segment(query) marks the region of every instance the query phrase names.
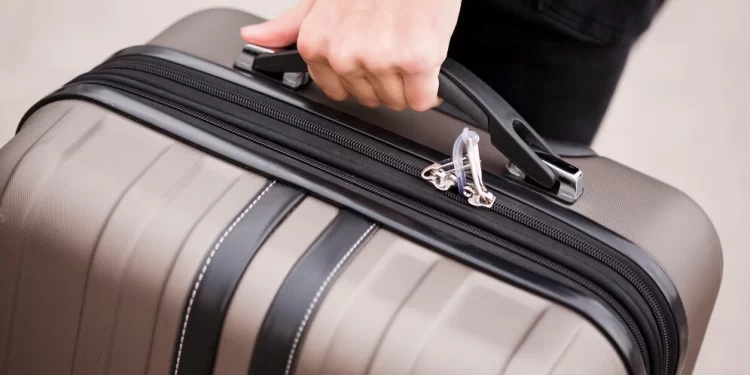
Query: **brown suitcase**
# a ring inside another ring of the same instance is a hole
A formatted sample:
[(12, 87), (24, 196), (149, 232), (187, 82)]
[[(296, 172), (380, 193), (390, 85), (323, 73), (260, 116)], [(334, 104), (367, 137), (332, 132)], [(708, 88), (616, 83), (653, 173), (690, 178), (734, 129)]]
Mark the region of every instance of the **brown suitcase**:
[[(226, 139), (197, 132), (162, 108), (145, 106), (122, 90), (107, 89), (71, 86), (31, 110), (18, 133), (0, 152), (0, 300), (10, 302), (0, 305), (0, 373), (7, 374), (327, 374), (652, 374), (670, 367), (646, 361), (639, 348), (657, 344), (634, 339), (627, 327), (642, 323), (624, 321), (604, 303), (555, 278), (531, 283), (540, 268), (510, 255), (489, 265), (478, 262), (470, 241), (457, 237), (458, 251), (426, 234), (369, 206), (354, 206), (352, 194), (333, 193), (261, 158)], [(692, 200), (671, 187), (582, 148), (554, 145), (556, 150), (585, 174), (586, 192), (570, 206), (519, 188), (518, 202), (536, 202), (536, 209), (561, 218), (594, 241), (608, 244), (640, 265), (665, 296), (678, 340), (670, 341), (671, 373), (691, 374), (718, 291), (722, 270), (721, 246), (709, 219)], [(214, 9), (187, 16), (150, 42), (187, 66), (200, 59), (231, 68), (242, 51), (237, 29), (260, 19), (236, 10)], [(455, 137), (467, 124), (438, 111), (419, 114), (365, 109), (353, 103), (331, 103), (313, 86), (301, 90), (306, 98), (363, 119), (401, 137), (449, 155)], [(485, 171), (501, 176), (509, 162), (489, 142), (489, 134), (479, 131), (483, 165)]]

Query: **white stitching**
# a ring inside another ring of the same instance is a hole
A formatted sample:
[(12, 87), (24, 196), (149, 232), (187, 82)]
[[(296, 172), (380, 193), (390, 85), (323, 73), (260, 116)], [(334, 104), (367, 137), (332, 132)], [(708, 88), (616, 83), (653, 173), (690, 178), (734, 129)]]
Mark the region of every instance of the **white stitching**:
[(310, 317), (322, 294), (325, 290), (332, 279), (346, 261), (371, 231), (375, 228), (376, 224), (372, 224), (343, 256), (331, 271), (319, 288), (315, 296), (309, 306), (304, 317), (299, 326), (288, 358), (284, 375), (289, 375), (299, 342)]
[(188, 322), (193, 303), (201, 282), (210, 264), (212, 259), (223, 243), (226, 238), (246, 215), (274, 185), (276, 181), (271, 182), (253, 201), (234, 221), (223, 234), (215, 244), (204, 264), (192, 291), (190, 299), (188, 303), (184, 318), (175, 366), (174, 374), (177, 375), (178, 373), (182, 350)]

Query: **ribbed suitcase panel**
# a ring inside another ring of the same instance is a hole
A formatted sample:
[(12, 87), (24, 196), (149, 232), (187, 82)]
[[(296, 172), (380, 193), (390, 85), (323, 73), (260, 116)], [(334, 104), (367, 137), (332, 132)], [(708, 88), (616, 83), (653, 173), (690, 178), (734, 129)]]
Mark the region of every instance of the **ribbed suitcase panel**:
[(153, 340), (164, 296), (172, 296), (170, 308), (182, 311), (189, 286), (184, 283), (165, 292), (169, 277), (188, 281), (195, 275), (196, 263), (175, 271), (172, 266), (183, 264), (183, 255), (203, 256), (219, 231), (216, 226), (225, 225), (265, 182), (264, 178), (254, 176), (161, 135), (151, 132), (101, 108), (87, 103), (59, 102), (46, 107), (29, 120), (28, 134), (2, 152), (17, 155), (18, 164), (14, 169), (4, 163), (2, 170), (7, 182), (0, 206), (5, 219), (0, 231), (0, 279), (0, 294), (4, 302), (0, 307), (0, 373), (15, 374), (45, 373), (108, 374), (145, 373), (153, 343), (164, 346), (171, 356), (176, 336)]
[[(507, 284), (501, 283), (386, 231), (381, 230), (344, 273), (324, 302), (308, 333), (295, 374), (300, 375), (372, 375), (427, 374), (431, 375), (465, 373), (480, 374), (626, 374), (619, 357), (599, 331), (578, 315)], [(589, 352), (596, 355), (597, 359), (581, 361), (580, 354)]]

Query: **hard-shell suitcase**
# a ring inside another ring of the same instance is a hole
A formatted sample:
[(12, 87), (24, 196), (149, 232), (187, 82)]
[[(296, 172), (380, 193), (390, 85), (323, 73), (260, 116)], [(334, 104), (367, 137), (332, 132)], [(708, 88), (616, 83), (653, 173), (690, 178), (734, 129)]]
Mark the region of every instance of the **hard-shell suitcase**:
[[(127, 48), (40, 101), (22, 120), (17, 135), (0, 150), (0, 302), (0, 373), (5, 374), (457, 374), (691, 374), (718, 291), (722, 269), (720, 244), (709, 219), (693, 201), (673, 188), (580, 147), (540, 141), (505, 102), (475, 78), (447, 60), (441, 79), (441, 93), (454, 106), (426, 113), (399, 113), (328, 101), (306, 78), (293, 51), (275, 52), (243, 45), (237, 29), (260, 19), (236, 10), (212, 9), (185, 17), (146, 45)], [(479, 179), (476, 155), (466, 155), (465, 182), (450, 161), (454, 141), (466, 126), (477, 133), (483, 178)]]

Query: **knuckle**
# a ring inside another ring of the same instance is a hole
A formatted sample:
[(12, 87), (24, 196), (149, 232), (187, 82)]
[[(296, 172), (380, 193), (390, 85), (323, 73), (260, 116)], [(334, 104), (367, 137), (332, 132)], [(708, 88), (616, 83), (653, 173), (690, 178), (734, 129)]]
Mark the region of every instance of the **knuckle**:
[(409, 57), (400, 61), (400, 68), (408, 74), (422, 74), (431, 70), (434, 69), (434, 65), (431, 59), (419, 56), (415, 56), (413, 57)]
[(363, 54), (360, 47), (352, 43), (350, 38), (339, 38), (331, 46), (328, 56), (328, 64), (335, 73), (342, 76), (351, 75), (358, 71), (361, 67), (360, 63), (362, 59)]
[(312, 61), (319, 60), (325, 57), (325, 39), (320, 37), (301, 36), (297, 42), (297, 48), (300, 55), (304, 60), (308, 61)]
[(384, 55), (371, 55), (366, 57), (362, 61), (363, 65), (366, 70), (376, 75), (381, 75), (389, 73), (393, 70), (393, 65), (391, 61)]
[(350, 49), (346, 48), (337, 48), (332, 51), (328, 57), (328, 61), (331, 68), (334, 72), (340, 75), (350, 75), (354, 73), (358, 70), (359, 66), (357, 55)]
[(398, 67), (407, 74), (420, 74), (433, 71), (445, 60), (444, 54), (439, 53), (434, 49), (420, 49), (403, 54), (398, 60)]
[(394, 69), (396, 64), (394, 58), (395, 54), (393, 53), (391, 48), (385, 47), (380, 48), (374, 47), (368, 51), (368, 53), (363, 56), (362, 63), (365, 69), (370, 72), (377, 75), (391, 73)]

